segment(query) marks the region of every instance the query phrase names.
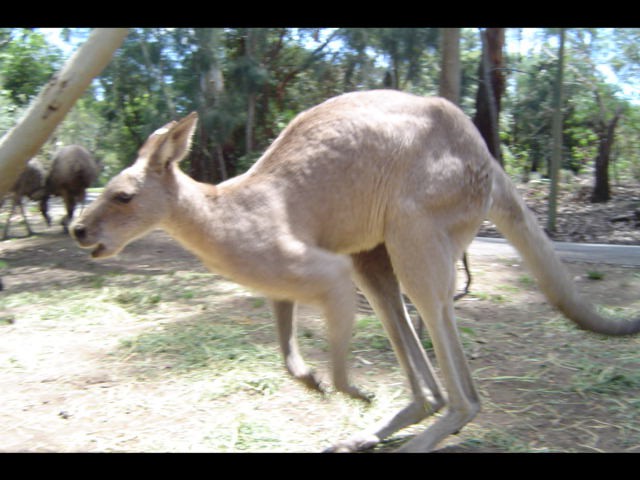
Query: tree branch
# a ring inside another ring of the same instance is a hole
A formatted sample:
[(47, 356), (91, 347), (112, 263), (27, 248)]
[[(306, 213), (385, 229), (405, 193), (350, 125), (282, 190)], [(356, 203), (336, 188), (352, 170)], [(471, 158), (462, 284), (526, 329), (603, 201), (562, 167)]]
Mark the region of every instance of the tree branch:
[(312, 52), (307, 57), (304, 62), (303, 62), (297, 67), (288, 72), (278, 84), (276, 90), (279, 100), (282, 98), (284, 89), (289, 82), (308, 67), (332, 40), (336, 35), (338, 31), (332, 32), (326, 40)]
[(0, 141), (0, 197), (10, 190), (29, 159), (35, 155), (95, 77), (103, 70), (110, 61), (114, 52), (123, 42), (129, 30), (121, 28), (117, 29), (101, 28), (93, 30), (88, 39), (65, 64), (61, 71), (54, 75), (19, 121)]

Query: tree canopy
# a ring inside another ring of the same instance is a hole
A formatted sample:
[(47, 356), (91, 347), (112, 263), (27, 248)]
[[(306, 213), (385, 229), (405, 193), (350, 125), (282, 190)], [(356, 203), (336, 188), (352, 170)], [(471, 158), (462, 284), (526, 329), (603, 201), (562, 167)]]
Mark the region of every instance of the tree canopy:
[[(94, 152), (105, 164), (102, 182), (133, 161), (140, 143), (158, 126), (197, 109), (201, 119), (192, 155), (184, 168), (198, 180), (217, 182), (246, 170), (295, 114), (341, 92), (377, 88), (395, 88), (423, 95), (438, 94), (441, 63), (441, 30), (432, 28), (133, 28), (109, 65), (93, 83), (43, 149), (46, 158), (58, 144), (81, 143)], [(612, 161), (605, 166), (615, 180), (640, 178), (640, 91), (635, 80), (640, 71), (640, 29), (566, 29), (561, 168), (588, 174), (598, 169), (606, 146)], [(500, 67), (506, 86), (501, 94), (499, 133), (502, 161), (508, 173), (527, 179), (533, 171), (547, 176), (552, 149), (553, 88), (557, 63), (557, 33), (551, 30), (506, 29)], [(43, 29), (1, 29), (0, 34), (0, 135), (11, 128), (23, 110), (70, 53), (59, 45), (73, 47), (87, 38), (90, 29), (61, 29), (55, 36)], [(479, 68), (483, 55), (481, 29), (464, 28), (460, 36), (460, 105), (471, 118), (476, 114), (478, 90), (485, 80)]]

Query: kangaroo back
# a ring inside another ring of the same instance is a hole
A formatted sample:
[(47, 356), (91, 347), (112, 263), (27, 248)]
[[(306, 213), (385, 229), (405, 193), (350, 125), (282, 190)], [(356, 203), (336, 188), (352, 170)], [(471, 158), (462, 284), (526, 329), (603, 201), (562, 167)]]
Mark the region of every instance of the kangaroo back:
[(47, 180), (47, 184), (51, 194), (60, 195), (65, 191), (69, 192), (75, 196), (80, 195), (84, 195), (84, 191), (90, 186), (97, 177), (98, 169), (96, 163), (89, 152), (84, 148), (78, 145), (70, 145), (60, 149), (54, 157), (49, 175)]
[(570, 276), (554, 250), (552, 243), (538, 224), (536, 218), (524, 203), (512, 182), (500, 167), (494, 161), (493, 174), (492, 204), (489, 213), (489, 218), (521, 254), (527, 266), (531, 270), (548, 300), (566, 316), (582, 328), (594, 332), (612, 335), (625, 335), (640, 332), (640, 318), (628, 320), (605, 318), (598, 314), (592, 304), (579, 295)]

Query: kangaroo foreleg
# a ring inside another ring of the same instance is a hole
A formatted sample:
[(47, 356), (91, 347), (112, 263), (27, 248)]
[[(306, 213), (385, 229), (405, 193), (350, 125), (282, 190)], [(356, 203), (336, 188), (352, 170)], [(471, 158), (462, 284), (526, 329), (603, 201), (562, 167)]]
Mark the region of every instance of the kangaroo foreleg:
[(296, 303), (288, 301), (272, 301), (272, 308), (276, 319), (279, 341), (285, 364), (287, 371), (295, 378), (300, 381), (309, 388), (324, 393), (325, 388), (313, 370), (307, 366), (299, 351), (296, 335)]
[(295, 372), (305, 378), (309, 379), (294, 339), (293, 300), (321, 307), (326, 320), (333, 383), (336, 390), (358, 399), (369, 400), (369, 396), (350, 383), (348, 372), (348, 360), (349, 348), (356, 311), (356, 292), (351, 278), (352, 270), (351, 258), (309, 245), (303, 246), (292, 240), (290, 245), (280, 250), (281, 257), (277, 275), (272, 274), (270, 287), (292, 300), (276, 302), (276, 315), (280, 317), (279, 322), (280, 339), (285, 361), (292, 364)]

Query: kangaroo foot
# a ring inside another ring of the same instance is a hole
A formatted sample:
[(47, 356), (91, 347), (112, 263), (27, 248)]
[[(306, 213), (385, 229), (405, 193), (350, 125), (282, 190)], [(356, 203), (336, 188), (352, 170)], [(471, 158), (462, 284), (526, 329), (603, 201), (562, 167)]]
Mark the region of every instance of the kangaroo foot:
[(324, 450), (323, 453), (351, 453), (366, 450), (372, 448), (380, 442), (380, 439), (374, 434), (362, 434), (362, 433), (349, 438), (349, 439), (338, 442)]

